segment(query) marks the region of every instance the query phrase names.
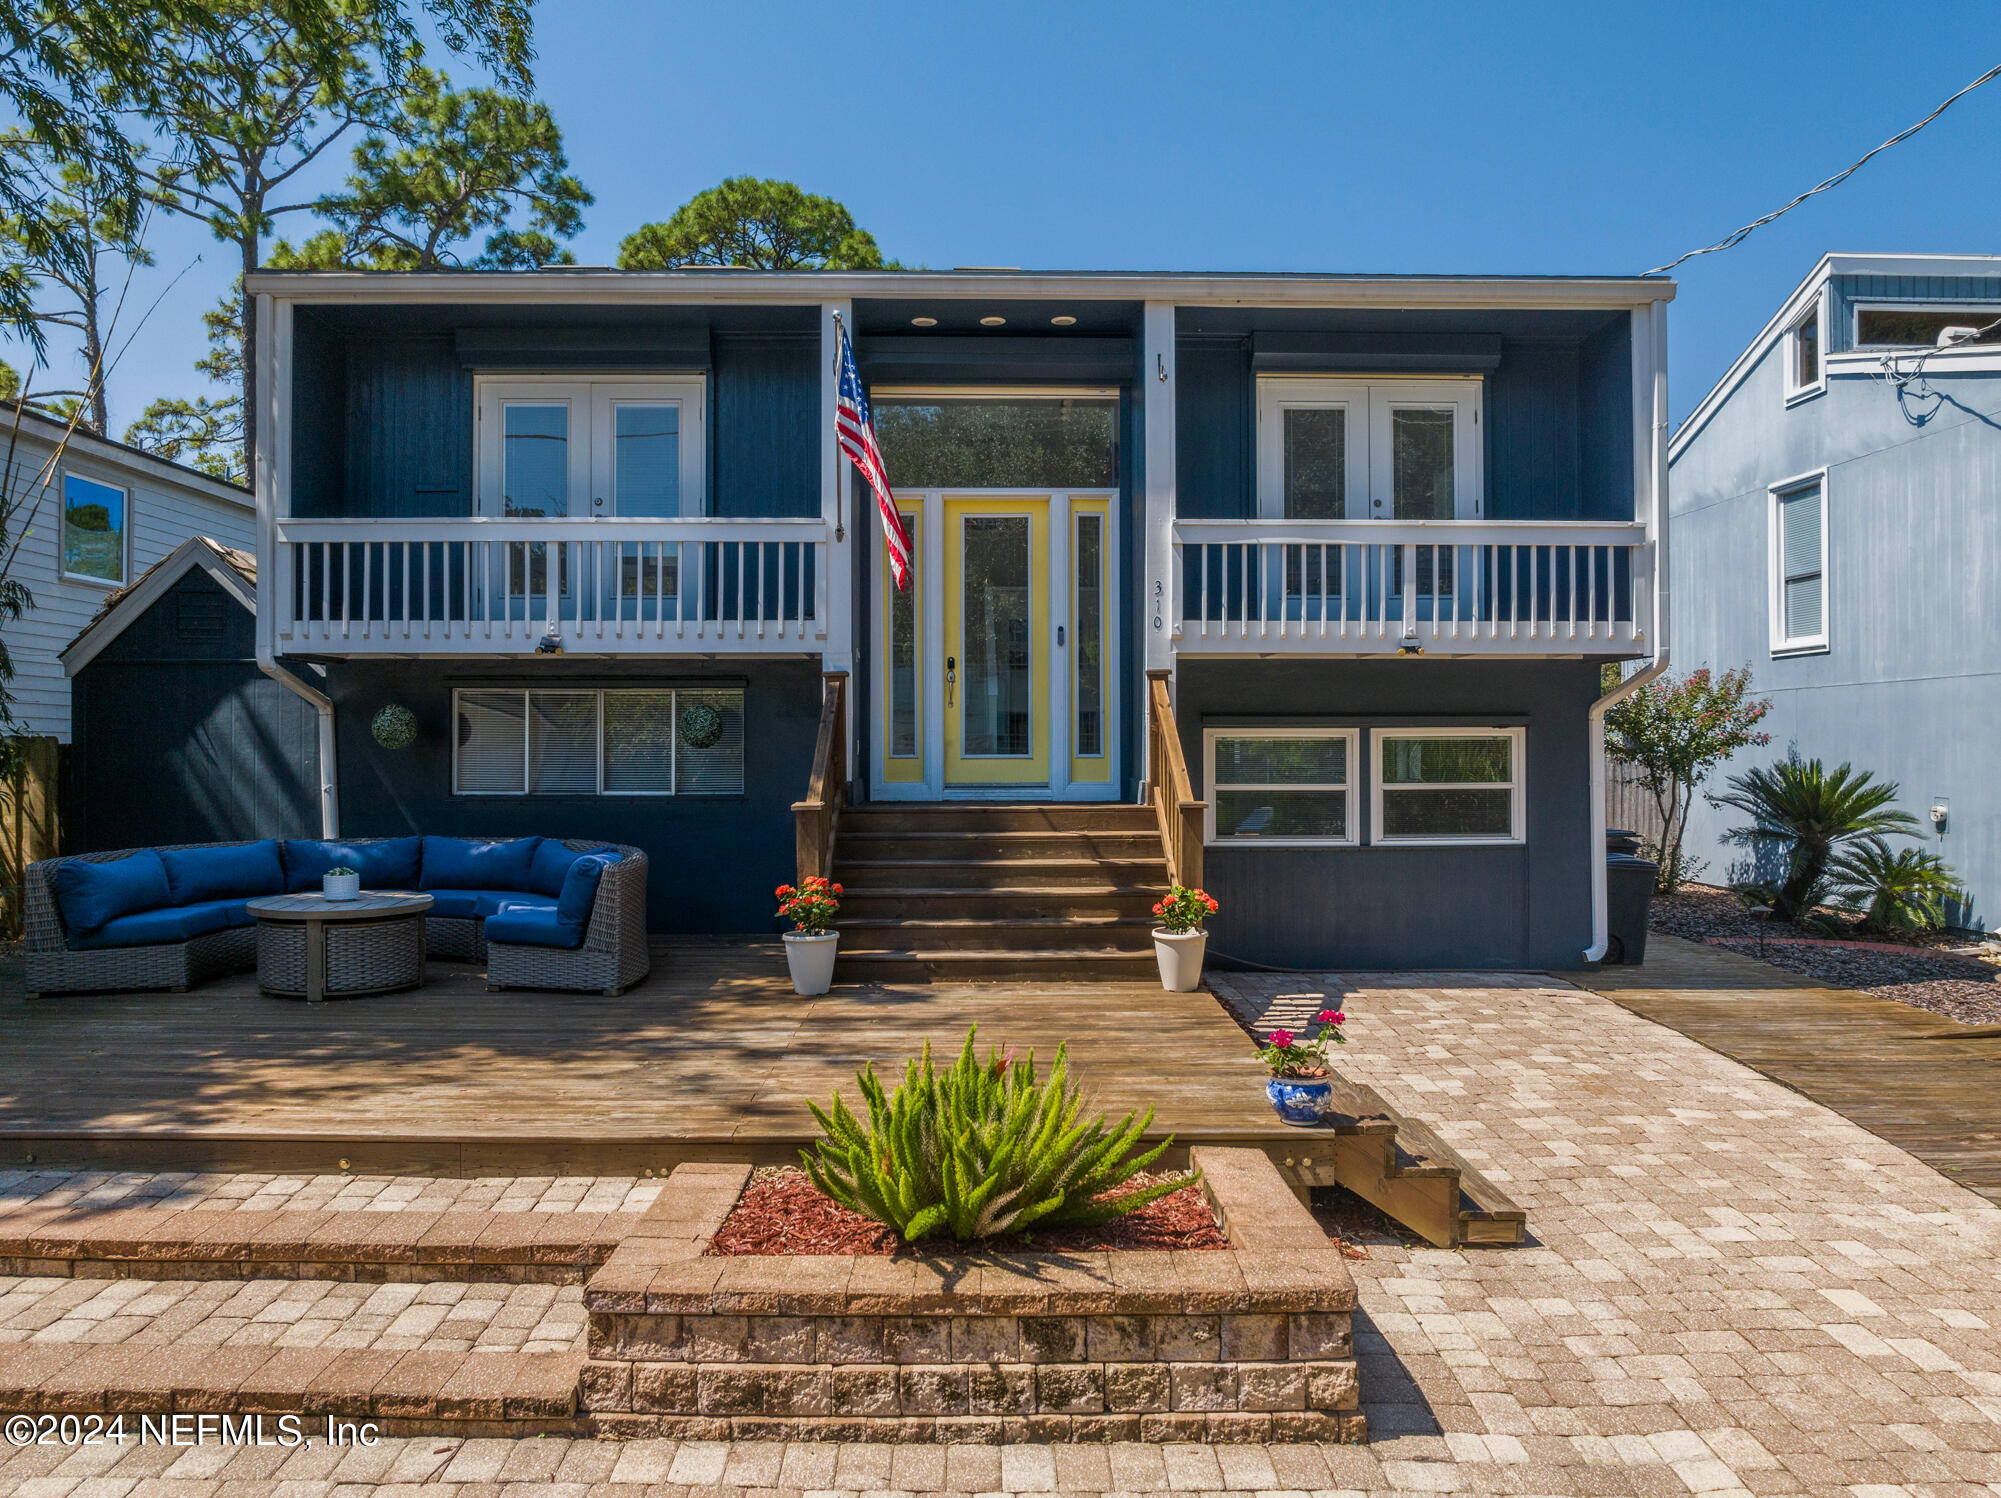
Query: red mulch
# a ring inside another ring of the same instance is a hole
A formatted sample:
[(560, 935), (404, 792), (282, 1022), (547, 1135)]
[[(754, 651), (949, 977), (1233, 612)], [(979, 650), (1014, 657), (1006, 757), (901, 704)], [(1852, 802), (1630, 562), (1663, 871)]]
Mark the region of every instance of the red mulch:
[[(913, 1246), (903, 1242), (892, 1230), (842, 1206), (821, 1194), (802, 1170), (795, 1167), (760, 1168), (711, 1243), (710, 1255), (829, 1255), (892, 1256), (900, 1253), (949, 1252), (962, 1246), (942, 1239)], [(984, 1252), (1070, 1252), (1153, 1249), (1220, 1250), (1229, 1247), (1198, 1184), (1191, 1183), (1123, 1217), (1095, 1228), (1076, 1228), (983, 1240), (972, 1247)], [(1129, 1186), (1148, 1185), (1164, 1177), (1142, 1173)]]

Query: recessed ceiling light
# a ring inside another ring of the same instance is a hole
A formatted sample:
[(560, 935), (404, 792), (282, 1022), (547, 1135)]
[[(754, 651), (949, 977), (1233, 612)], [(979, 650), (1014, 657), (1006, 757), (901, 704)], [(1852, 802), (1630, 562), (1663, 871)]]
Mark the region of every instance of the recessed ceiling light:
[(1052, 325), (1066, 327), (1074, 325), (1077, 321), (1076, 316), (1066, 315), (1059, 315), (1051, 318)]
[(981, 326), (996, 327), (1003, 326), (1006, 321), (1004, 317), (993, 315), (980, 318)]
[(912, 325), (920, 327), (932, 327), (937, 325), (937, 319), (933, 317), (922, 316), (911, 318)]

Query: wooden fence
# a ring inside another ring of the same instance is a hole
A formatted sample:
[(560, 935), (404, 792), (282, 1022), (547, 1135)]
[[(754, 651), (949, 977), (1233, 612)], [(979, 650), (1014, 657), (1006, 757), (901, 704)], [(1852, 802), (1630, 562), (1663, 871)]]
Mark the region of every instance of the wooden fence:
[(0, 786), (0, 934), (10, 939), (20, 935), (22, 919), (21, 892), (25, 865), (60, 853), (67, 749), (51, 736), (29, 736), (17, 740), (18, 756), (14, 770)]
[(1661, 833), (1662, 821), (1652, 795), (1641, 781), (1638, 770), (1628, 762), (1608, 753), (1606, 787), (1606, 824), (1608, 828), (1622, 828), (1638, 833), (1644, 845), (1656, 845)]

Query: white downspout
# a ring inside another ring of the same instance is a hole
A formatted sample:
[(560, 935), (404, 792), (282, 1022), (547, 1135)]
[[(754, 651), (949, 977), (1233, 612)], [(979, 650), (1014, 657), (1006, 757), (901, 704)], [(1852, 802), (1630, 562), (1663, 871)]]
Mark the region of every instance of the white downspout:
[(333, 703), (327, 696), (278, 663), (275, 650), (275, 609), (279, 586), (274, 521), (279, 501), (278, 476), (289, 471), (281, 456), (289, 458), (291, 403), (276, 375), (281, 365), (286, 368), (291, 344), (290, 304), (280, 309), (268, 293), (255, 298), (259, 352), (255, 395), (260, 404), (262, 438), (254, 477), (256, 497), (258, 606), (255, 624), (256, 662), (262, 671), (315, 708), (318, 720), (319, 801), (322, 838), (339, 836), (335, 720)]
[(1666, 301), (1655, 301), (1649, 306), (1648, 337), (1653, 357), (1649, 528), (1653, 545), (1653, 652), (1648, 664), (1595, 702), (1588, 712), (1592, 891), (1592, 944), (1582, 955), (1587, 967), (1601, 964), (1610, 944), (1608, 872), (1605, 849), (1607, 768), (1604, 735), (1606, 715), (1611, 708), (1664, 673), (1670, 665), (1667, 482), (1669, 425), (1666, 368)]

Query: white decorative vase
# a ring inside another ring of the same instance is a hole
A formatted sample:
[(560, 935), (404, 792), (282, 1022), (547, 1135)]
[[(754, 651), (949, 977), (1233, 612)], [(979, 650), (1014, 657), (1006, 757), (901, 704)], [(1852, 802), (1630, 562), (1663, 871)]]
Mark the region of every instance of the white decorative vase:
[(1163, 987), (1170, 992), (1191, 992), (1200, 986), (1207, 936), (1205, 931), (1174, 933), (1157, 927), (1151, 932)]
[(838, 931), (819, 934), (792, 931), (783, 936), (789, 969), (795, 992), (803, 997), (825, 994), (831, 986), (839, 938)]
[(352, 900), (358, 898), (360, 893), (359, 873), (348, 873), (344, 874), (328, 873), (323, 875), (323, 896), (330, 900)]

